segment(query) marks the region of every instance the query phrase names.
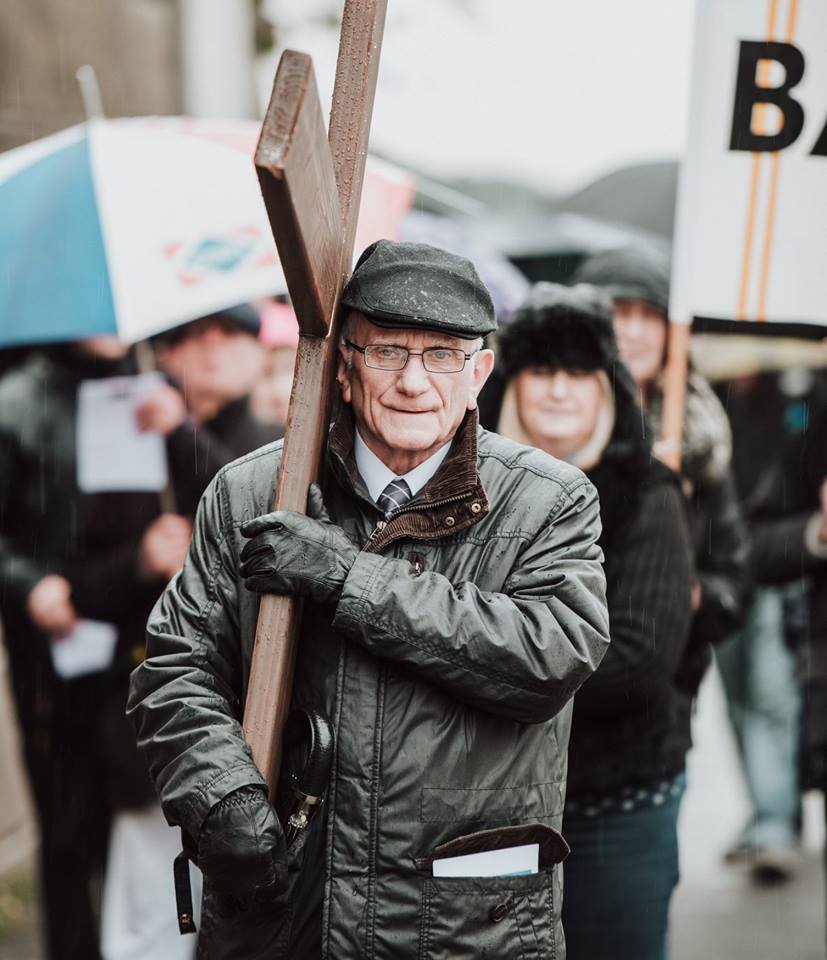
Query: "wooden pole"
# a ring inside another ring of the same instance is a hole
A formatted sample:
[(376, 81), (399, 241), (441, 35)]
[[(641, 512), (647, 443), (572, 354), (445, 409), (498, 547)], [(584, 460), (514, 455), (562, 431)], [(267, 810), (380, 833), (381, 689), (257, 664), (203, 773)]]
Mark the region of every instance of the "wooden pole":
[(683, 428), (687, 382), (691, 328), (691, 324), (678, 324), (670, 322), (667, 347), (667, 360), (663, 376), (663, 401), (661, 431), (661, 436), (655, 444), (654, 453), (661, 461), (675, 471), (680, 472), (682, 461)]
[[(308, 486), (318, 476), (324, 450), (338, 347), (338, 302), (350, 271), (379, 63), (387, 0), (345, 0), (329, 133), (325, 139), (310, 57), (290, 51), (282, 56), (256, 156), (256, 164), (267, 210), (300, 327), (300, 337), (274, 508), (305, 511)], [(290, 703), (301, 605), (292, 597), (264, 595), (261, 602), (244, 716), (244, 732), (256, 763), (274, 796), (280, 767), (282, 734)]]

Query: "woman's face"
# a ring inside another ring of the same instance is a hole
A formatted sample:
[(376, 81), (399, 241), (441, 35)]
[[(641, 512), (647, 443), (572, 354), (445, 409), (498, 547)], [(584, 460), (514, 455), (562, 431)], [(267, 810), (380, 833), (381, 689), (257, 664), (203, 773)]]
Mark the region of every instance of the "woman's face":
[(602, 383), (596, 372), (587, 372), (572, 370), (552, 370), (547, 367), (537, 366), (523, 369), (515, 378), (517, 408), (522, 425), (533, 445), (559, 458), (565, 458), (588, 442), (596, 427), (601, 406), (604, 400)]
[(646, 386), (657, 378), (664, 361), (667, 331), (667, 324), (665, 314), (656, 307), (641, 300), (622, 300), (615, 300), (613, 312), (614, 329), (621, 356), (638, 386)]

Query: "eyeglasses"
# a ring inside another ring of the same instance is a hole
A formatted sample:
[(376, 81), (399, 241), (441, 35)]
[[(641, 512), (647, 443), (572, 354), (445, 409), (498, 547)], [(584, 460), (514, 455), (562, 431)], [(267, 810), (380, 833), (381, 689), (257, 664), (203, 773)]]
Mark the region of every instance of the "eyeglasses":
[(458, 348), (433, 346), (419, 352), (412, 351), (405, 347), (391, 344), (373, 344), (362, 347), (345, 338), (346, 345), (363, 354), (366, 366), (387, 371), (403, 370), (411, 356), (420, 356), (426, 371), (433, 373), (454, 373), (463, 370), (467, 362), (479, 349), (469, 354)]

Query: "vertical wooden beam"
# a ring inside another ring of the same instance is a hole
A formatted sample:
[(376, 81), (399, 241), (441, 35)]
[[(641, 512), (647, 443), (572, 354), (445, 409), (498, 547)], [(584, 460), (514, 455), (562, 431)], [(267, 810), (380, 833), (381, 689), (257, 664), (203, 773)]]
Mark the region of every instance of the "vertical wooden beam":
[[(275, 505), (276, 509), (305, 510), (308, 485), (319, 475), (325, 443), (339, 338), (338, 302), (351, 266), (375, 91), (387, 0), (345, 0), (335, 84), (327, 144), (319, 145), (311, 109), (305, 106), (309, 82), (293, 79), (280, 87), (277, 81), (268, 114), (273, 114), (274, 134), (280, 134), (283, 113), (294, 119), (283, 125), (313, 147), (314, 172), (307, 176), (282, 176), (280, 171), (290, 166), (289, 151), (261, 157), (265, 172), (262, 181), (272, 228), (280, 249), (295, 246), (282, 260), (302, 332), (298, 349)], [(283, 728), (289, 708), (301, 607), (292, 597), (264, 596), (261, 603), (244, 716), (244, 731), (256, 763), (274, 795), (280, 766)], [(332, 231), (317, 224), (312, 213), (317, 188), (330, 197), (328, 162), (332, 165), (339, 202), (340, 237), (335, 259), (336, 271), (330, 272), (331, 257), (315, 248), (330, 237)], [(320, 320), (329, 313), (330, 321), (324, 333)]]
[(667, 360), (663, 376), (663, 404), (661, 428), (661, 435), (655, 447), (655, 452), (659, 459), (676, 472), (680, 471), (682, 463), (682, 443), (689, 356), (689, 345), (691, 333), (691, 324), (669, 323), (667, 353)]
[(339, 198), (311, 58), (305, 54), (289, 50), (282, 55), (276, 75), (271, 98), (256, 151), (255, 163), (263, 196), (292, 301), (303, 334), (322, 338), (328, 334), (334, 310), (343, 237)]

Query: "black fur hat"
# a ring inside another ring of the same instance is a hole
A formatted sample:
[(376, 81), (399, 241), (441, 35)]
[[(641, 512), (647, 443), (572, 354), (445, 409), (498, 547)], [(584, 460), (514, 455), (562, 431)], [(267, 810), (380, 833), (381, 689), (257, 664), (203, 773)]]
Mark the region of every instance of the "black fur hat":
[(533, 286), (527, 298), (497, 340), (498, 361), (501, 372), (507, 380), (527, 366), (540, 366), (591, 371), (602, 369), (610, 374), (619, 358), (612, 325), (612, 313), (609, 298), (595, 287), (583, 284), (574, 287), (542, 282)]

